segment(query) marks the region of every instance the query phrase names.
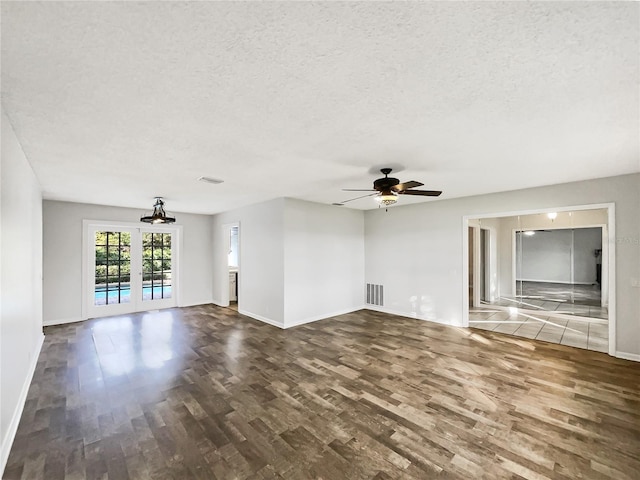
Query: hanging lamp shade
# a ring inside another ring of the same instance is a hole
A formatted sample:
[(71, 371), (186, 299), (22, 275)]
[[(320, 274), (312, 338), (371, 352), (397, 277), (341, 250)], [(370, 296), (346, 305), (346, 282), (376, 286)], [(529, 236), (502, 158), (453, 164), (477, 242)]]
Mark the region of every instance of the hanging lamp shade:
[(171, 217), (167, 215), (164, 209), (164, 203), (161, 197), (156, 197), (156, 200), (154, 206), (152, 215), (145, 215), (141, 216), (140, 221), (145, 223), (158, 224), (164, 224), (173, 223), (176, 221), (175, 217)]

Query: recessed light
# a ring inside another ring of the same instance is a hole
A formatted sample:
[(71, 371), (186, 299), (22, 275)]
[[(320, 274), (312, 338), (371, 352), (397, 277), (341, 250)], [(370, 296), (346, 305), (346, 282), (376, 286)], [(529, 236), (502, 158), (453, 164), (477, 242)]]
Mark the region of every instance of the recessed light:
[(206, 183), (215, 184), (220, 184), (224, 182), (224, 180), (214, 178), (210, 177), (202, 176), (198, 178), (198, 180)]

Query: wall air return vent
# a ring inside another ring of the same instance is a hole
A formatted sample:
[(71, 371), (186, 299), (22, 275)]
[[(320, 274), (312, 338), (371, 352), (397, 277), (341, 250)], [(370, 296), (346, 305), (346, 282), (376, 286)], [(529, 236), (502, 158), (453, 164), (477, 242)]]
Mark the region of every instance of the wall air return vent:
[(366, 283), (366, 304), (382, 306), (384, 305), (383, 289), (383, 285), (372, 284)]

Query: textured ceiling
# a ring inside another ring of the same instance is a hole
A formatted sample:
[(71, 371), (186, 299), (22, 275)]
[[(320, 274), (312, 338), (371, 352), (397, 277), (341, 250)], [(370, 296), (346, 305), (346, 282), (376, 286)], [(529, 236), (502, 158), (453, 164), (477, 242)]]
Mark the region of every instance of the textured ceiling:
[[(44, 190), (45, 198), (151, 209), (154, 195), (164, 195), (168, 211), (212, 213), (281, 196), (331, 203), (354, 197), (341, 188), (369, 188), (376, 176), (372, 167), (398, 166), (400, 179), (422, 181), (428, 189), (443, 189), (445, 199), (640, 171), (639, 120), (639, 4), (634, 2), (487, 2), (381, 3), (377, 2), (275, 3), (228, 2), (2, 2), (2, 104)], [(202, 175), (225, 179), (224, 184), (212, 185), (196, 181)], [(369, 198), (348, 204), (355, 208), (376, 208), (375, 202)], [(438, 200), (401, 197), (401, 204)]]

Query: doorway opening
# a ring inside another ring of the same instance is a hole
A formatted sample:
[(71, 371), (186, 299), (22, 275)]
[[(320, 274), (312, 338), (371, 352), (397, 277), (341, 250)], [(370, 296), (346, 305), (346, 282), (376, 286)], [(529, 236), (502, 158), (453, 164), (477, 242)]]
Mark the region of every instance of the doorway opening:
[(522, 337), (615, 354), (615, 303), (609, 300), (614, 297), (614, 204), (604, 204), (539, 211), (513, 212), (501, 214), (464, 217), (465, 248), (462, 253), (470, 256), (464, 264), (470, 270), (464, 274), (465, 280), (474, 284), (464, 288), (465, 308), (463, 325)]
[(216, 255), (220, 262), (219, 269), (216, 267), (216, 275), (218, 287), (216, 287), (217, 295), (215, 295), (219, 300), (216, 304), (238, 311), (240, 307), (242, 289), (241, 286), (242, 279), (241, 270), (242, 259), (241, 252), (241, 231), (239, 222), (235, 222), (222, 225), (222, 236), (220, 246), (217, 251)]
[(238, 285), (239, 255), (239, 225), (230, 226), (229, 233), (228, 265), (229, 281), (229, 307), (237, 311), (238, 309)]

